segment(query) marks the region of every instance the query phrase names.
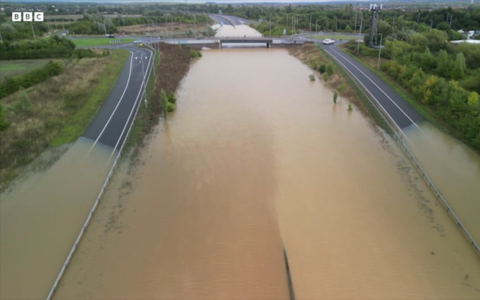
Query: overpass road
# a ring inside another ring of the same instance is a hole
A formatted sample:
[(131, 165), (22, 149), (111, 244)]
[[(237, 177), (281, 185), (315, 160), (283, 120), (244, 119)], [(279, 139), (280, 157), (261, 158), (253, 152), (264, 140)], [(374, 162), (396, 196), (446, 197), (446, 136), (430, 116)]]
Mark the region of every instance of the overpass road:
[(422, 116), (404, 99), (394, 90), (373, 73), (360, 63), (350, 56), (337, 48), (337, 45), (322, 45), (323, 49), (329, 54), (342, 66), (367, 90), (377, 103), (381, 105), (384, 109), (391, 117), (398, 126), (402, 129), (414, 123), (417, 123), (423, 120)]
[(148, 74), (148, 70), (153, 62), (153, 51), (148, 49), (131, 46), (122, 48), (131, 52), (131, 53), (125, 64), (115, 85), (108, 97), (82, 136), (109, 146), (116, 148), (123, 142), (130, 124), (134, 120), (136, 107), (141, 104), (143, 98), (140, 99), (144, 87), (143, 83)]

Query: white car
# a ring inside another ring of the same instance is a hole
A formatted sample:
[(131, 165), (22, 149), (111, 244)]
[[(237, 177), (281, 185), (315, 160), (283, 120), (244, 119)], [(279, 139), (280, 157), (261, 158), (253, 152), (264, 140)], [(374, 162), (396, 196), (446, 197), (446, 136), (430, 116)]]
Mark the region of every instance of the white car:
[(335, 42), (333, 39), (325, 39), (324, 41), (323, 39), (323, 44), (327, 45), (332, 44)]

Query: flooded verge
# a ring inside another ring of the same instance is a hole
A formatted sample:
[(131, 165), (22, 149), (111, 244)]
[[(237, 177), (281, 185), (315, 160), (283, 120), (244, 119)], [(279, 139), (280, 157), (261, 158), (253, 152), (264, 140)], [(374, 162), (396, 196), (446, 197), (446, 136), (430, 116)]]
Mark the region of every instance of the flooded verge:
[(453, 210), (477, 243), (480, 241), (480, 155), (456, 139), (440, 131), (428, 122), (422, 122), (416, 127), (412, 125), (404, 130), (409, 142), (411, 149), (430, 178), (441, 192)]
[(177, 93), (177, 110), (169, 116), (168, 123), (161, 122), (147, 143), (137, 165), (131, 169), (126, 166), (115, 177), (95, 215), (93, 221), (57, 290), (56, 299), (286, 299), (290, 296), (282, 246), (286, 249), (296, 299), (474, 299), (480, 296), (480, 261), (453, 223), (390, 139), (375, 132), (358, 111), (348, 112), (346, 101), (340, 97), (336, 106), (332, 101), (332, 94), (320, 81), (309, 82), (310, 69), (281, 49), (228, 49), (204, 51), (202, 59), (194, 63)]
[(41, 299), (46, 297), (98, 193), (110, 166), (107, 162), (111, 152), (111, 148), (98, 145), (86, 156), (93, 142), (82, 137), (47, 171), (29, 176), (27, 180), (16, 185), (14, 190), (0, 196), (0, 299)]

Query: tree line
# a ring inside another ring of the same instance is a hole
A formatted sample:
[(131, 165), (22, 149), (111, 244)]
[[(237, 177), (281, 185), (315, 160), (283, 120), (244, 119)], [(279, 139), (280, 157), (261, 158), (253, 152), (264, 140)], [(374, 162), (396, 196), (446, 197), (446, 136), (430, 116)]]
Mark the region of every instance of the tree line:
[[(381, 70), (401, 86), (410, 92), (414, 100), (426, 106), (450, 129), (460, 138), (480, 151), (480, 105), (479, 101), (480, 85), (480, 46), (472, 44), (462, 44), (455, 47), (448, 42), (448, 35), (443, 31), (434, 29), (421, 33), (413, 33), (404, 40), (387, 40), (381, 50), (381, 56), (388, 60), (381, 65)], [(380, 49), (371, 49), (362, 44), (359, 48), (356, 42), (350, 41), (345, 47), (355, 54), (359, 51), (361, 55), (377, 57)]]

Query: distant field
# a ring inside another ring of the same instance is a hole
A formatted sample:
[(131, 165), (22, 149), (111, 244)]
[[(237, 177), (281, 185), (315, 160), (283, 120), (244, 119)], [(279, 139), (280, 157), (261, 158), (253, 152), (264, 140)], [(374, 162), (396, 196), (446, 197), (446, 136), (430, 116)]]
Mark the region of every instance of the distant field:
[(319, 40), (328, 39), (333, 39), (340, 40), (338, 39), (347, 40), (354, 39), (358, 39), (358, 36), (336, 35), (319, 35), (317, 36), (310, 36), (307, 38), (316, 39), (321, 39)]
[(134, 39), (124, 38), (81, 38), (77, 39), (73, 39), (71, 40), (75, 45), (79, 47), (100, 46), (107, 45), (111, 45), (110, 41), (119, 40), (123, 40), (123, 42), (117, 44), (121, 44), (130, 43), (134, 41)]
[(0, 61), (0, 81), (2, 81), (8, 76), (17, 76), (32, 70), (33, 69), (44, 65), (50, 60), (46, 59), (47, 60), (20, 60)]

